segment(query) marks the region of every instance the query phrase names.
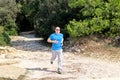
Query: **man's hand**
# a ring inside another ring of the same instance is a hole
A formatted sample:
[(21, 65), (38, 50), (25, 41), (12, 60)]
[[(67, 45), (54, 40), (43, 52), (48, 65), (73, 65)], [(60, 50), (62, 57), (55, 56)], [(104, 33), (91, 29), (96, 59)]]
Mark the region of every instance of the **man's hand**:
[(57, 45), (58, 41), (57, 40), (53, 40), (52, 43), (56, 43)]

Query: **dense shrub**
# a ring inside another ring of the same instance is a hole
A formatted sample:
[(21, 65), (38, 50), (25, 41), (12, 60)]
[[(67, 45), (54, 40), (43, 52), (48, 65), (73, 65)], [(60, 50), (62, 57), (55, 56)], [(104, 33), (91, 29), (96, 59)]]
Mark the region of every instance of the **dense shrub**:
[(16, 18), (18, 10), (16, 2), (16, 0), (0, 0), (0, 25), (4, 27), (5, 31), (6, 32), (10, 35), (17, 35), (17, 29), (18, 29), (15, 22), (16, 20)]
[[(28, 2), (23, 1), (25, 2), (20, 4), (22, 4), (21, 10), (22, 12), (25, 16), (30, 22), (33, 27), (34, 25), (34, 27), (36, 34), (44, 38), (44, 39), (48, 38), (49, 35), (53, 32), (54, 32), (54, 27), (57, 25), (61, 27), (61, 32), (64, 33), (62, 32), (66, 33), (65, 29), (64, 31), (65, 24), (69, 22), (69, 17), (72, 15), (69, 15), (67, 10), (68, 6), (67, 0), (28, 0), (30, 1), (26, 0)], [(29, 27), (31, 26), (26, 26)]]
[(79, 9), (79, 12), (75, 15), (80, 15), (79, 18), (80, 19), (76, 21), (76, 19), (69, 22), (68, 26), (67, 24), (67, 29), (71, 37), (77, 37), (86, 35), (97, 34), (101, 34), (109, 37), (113, 37), (119, 35), (120, 33), (120, 26), (119, 28), (120, 24), (120, 0), (106, 0), (108, 1), (104, 0), (69, 0), (69, 5), (72, 9), (74, 8)]
[(0, 45), (4, 46), (10, 44), (10, 40), (9, 35), (5, 32), (3, 27), (1, 25), (0, 28)]

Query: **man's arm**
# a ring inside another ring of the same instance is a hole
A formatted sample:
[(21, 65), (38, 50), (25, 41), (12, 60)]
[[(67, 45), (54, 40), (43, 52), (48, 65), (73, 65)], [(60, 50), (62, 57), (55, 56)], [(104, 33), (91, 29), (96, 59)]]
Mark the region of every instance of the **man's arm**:
[(63, 43), (64, 39), (63, 38), (61, 42), (62, 44), (63, 47)]
[(57, 41), (56, 40), (52, 40), (49, 38), (48, 37), (47, 42), (52, 43), (57, 43)]

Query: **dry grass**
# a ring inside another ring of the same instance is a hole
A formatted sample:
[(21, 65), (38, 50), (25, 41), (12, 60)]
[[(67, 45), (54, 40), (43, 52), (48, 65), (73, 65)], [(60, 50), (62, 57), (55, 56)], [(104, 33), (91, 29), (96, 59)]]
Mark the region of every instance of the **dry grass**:
[[(90, 57), (98, 58), (102, 59), (107, 60), (118, 62), (120, 61), (120, 47), (116, 47), (112, 46), (111, 41), (111, 40), (103, 38), (99, 38), (94, 36), (90, 36), (88, 37), (81, 38), (76, 40), (78, 41), (74, 41), (76, 42), (73, 44), (78, 46), (78, 44), (83, 51), (83, 54), (82, 55)], [(81, 55), (81, 53), (77, 53), (77, 55)]]

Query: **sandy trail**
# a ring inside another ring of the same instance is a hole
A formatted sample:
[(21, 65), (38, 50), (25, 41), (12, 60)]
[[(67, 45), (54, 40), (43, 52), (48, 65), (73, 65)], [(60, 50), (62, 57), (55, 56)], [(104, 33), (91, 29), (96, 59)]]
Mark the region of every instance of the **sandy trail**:
[(26, 35), (17, 36), (13, 36), (12, 39), (12, 47), (16, 49), (14, 53), (14, 55), (13, 59), (18, 59), (21, 61), (18, 63), (12, 65), (20, 67), (25, 68), (28, 70), (26, 74), (25, 75), (25, 79), (23, 80), (120, 80), (120, 65), (119, 63), (115, 63), (107, 61), (105, 61), (97, 59), (87, 58), (89, 57), (78, 56), (68, 52), (63, 52), (63, 70), (62, 74), (57, 74), (57, 58), (56, 61), (52, 64), (50, 64), (51, 53), (50, 48), (45, 46), (41, 45), (41, 42), (42, 38), (37, 38), (33, 35), (35, 34), (24, 34)]

